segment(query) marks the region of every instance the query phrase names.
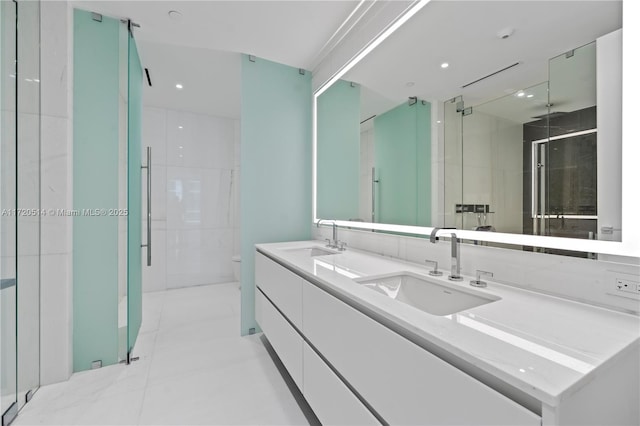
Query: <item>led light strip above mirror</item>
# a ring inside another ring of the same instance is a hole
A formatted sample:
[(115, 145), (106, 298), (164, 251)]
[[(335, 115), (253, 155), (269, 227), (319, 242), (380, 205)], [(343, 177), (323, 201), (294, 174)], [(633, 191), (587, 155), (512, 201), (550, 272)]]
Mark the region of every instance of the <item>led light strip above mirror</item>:
[[(637, 61), (623, 61), (622, 139), (622, 242), (617, 242), (534, 235), (513, 234), (497, 232), (486, 232), (458, 229), (455, 233), (462, 239), (483, 242), (535, 247), (619, 256), (636, 257), (640, 258), (640, 196), (637, 187), (640, 182), (640, 145), (634, 124), (636, 120), (635, 113), (637, 98), (640, 94), (638, 89), (639, 81), (634, 77), (640, 75), (640, 68)], [(429, 1), (415, 1), (405, 12), (374, 38), (346, 64), (321, 85), (314, 94), (313, 107), (313, 217), (314, 223), (318, 222), (317, 185), (318, 181), (317, 170), (317, 132), (318, 128), (317, 117), (318, 97), (353, 68), (386, 39), (426, 5)], [(640, 19), (640, 3), (627, 0), (624, 4), (623, 27), (623, 57), (630, 58), (636, 53), (632, 51), (633, 41), (640, 39), (640, 29), (637, 24)], [(434, 228), (428, 227), (336, 220), (337, 225), (345, 228), (380, 231), (411, 235), (421, 235), (428, 236)], [(333, 219), (328, 216), (321, 219)]]

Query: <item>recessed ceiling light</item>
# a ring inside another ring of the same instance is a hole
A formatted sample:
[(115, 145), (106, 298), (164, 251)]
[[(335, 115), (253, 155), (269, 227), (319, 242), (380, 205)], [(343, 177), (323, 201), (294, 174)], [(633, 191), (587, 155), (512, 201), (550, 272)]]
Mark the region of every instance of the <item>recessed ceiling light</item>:
[(183, 129), (183, 126), (181, 125), (177, 127), (180, 129)]
[(517, 93), (516, 96), (519, 97), (524, 97), (525, 95), (525, 93), (521, 91)]
[(440, 64), (441, 68), (445, 69), (449, 67), (449, 63), (445, 62), (444, 62), (441, 65)]
[(183, 89), (183, 85), (181, 83), (177, 83), (175, 87), (180, 90), (181, 89)]
[(181, 21), (183, 16), (181, 12), (174, 10), (172, 10), (168, 12), (168, 14), (170, 19), (177, 22)]
[(505, 39), (507, 39), (512, 36), (515, 30), (513, 28), (509, 27), (502, 29), (497, 33), (497, 37), (504, 40)]
[(535, 95), (532, 94), (529, 94), (525, 97), (530, 98), (531, 98)]

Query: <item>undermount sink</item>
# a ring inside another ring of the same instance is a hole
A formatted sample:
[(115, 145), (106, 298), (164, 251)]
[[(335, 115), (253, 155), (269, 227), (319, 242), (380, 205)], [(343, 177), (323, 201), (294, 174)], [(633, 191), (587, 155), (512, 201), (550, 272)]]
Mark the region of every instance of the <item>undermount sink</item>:
[(339, 252), (333, 251), (329, 249), (318, 246), (313, 246), (309, 247), (297, 248), (287, 249), (287, 251), (299, 253), (306, 254), (311, 257), (331, 255), (335, 254), (339, 254)]
[(499, 300), (501, 298), (472, 289), (461, 289), (454, 285), (448, 285), (431, 278), (410, 272), (400, 272), (391, 274), (355, 279), (356, 282), (372, 290), (383, 294), (391, 298), (414, 307), (430, 314), (444, 316)]

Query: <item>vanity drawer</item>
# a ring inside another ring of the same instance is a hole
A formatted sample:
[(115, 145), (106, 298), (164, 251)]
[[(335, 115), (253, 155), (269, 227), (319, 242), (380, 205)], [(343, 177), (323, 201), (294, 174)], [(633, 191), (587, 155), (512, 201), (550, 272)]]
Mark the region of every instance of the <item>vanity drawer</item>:
[(256, 320), (275, 351), (299, 389), (303, 390), (303, 339), (262, 293), (258, 288), (255, 292), (255, 306)]
[(458, 424), (476, 425), (480, 424), (503, 425), (541, 425), (541, 418), (508, 398), (433, 355), (355, 309), (308, 282), (303, 283), (304, 321), (304, 335), (327, 360), (388, 424), (408, 424), (435, 425)]
[(373, 415), (323, 361), (309, 345), (305, 343), (303, 351), (304, 377), (304, 396), (318, 418), (323, 425), (377, 425), (381, 424)]
[(300, 329), (302, 328), (302, 278), (260, 253), (256, 252), (255, 256), (255, 280), (256, 284), (294, 325)]

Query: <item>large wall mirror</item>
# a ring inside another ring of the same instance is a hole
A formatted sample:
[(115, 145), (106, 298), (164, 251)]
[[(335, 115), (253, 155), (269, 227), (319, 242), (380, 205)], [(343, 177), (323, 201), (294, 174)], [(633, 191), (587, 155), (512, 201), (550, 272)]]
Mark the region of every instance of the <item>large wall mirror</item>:
[[(502, 242), (519, 249), (533, 249), (527, 236), (544, 237), (554, 244), (540, 244), (545, 252), (588, 256), (596, 245), (586, 240), (622, 241), (622, 1), (431, 1), (357, 64), (316, 96), (316, 218), (417, 227), (451, 227), (468, 231), (474, 241)], [(584, 248), (575, 240), (585, 240)]]

